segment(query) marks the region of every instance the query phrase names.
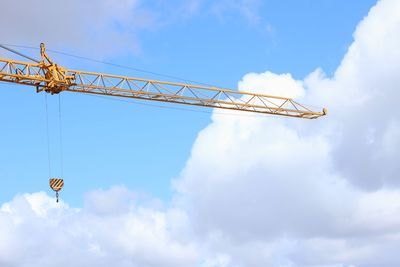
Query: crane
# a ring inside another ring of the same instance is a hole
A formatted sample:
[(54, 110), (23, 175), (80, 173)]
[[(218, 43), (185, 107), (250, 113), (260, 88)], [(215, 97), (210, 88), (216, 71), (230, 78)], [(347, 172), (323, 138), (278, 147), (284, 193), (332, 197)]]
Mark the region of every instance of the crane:
[[(68, 69), (53, 62), (45, 51), (45, 46), (42, 42), (40, 46), (41, 61), (28, 57), (35, 63), (2, 58), (0, 58), (0, 81), (21, 84), (36, 87), (37, 92), (44, 92), (52, 94), (58, 94), (65, 91), (89, 94), (103, 95), (173, 103), (206, 107), (276, 115), (312, 119), (326, 115), (328, 111), (324, 108), (320, 111), (314, 111), (288, 97), (277, 96), (204, 86), (147, 79), (75, 70)], [(12, 50), (2, 45), (5, 49)]]
[[(34, 62), (27, 62), (4, 58), (0, 58), (0, 81), (25, 85), (35, 87), (37, 92), (45, 92), (53, 95), (66, 91), (70, 92), (110, 96), (172, 103), (249, 112), (309, 119), (315, 119), (327, 114), (325, 107), (320, 111), (314, 111), (288, 97), (277, 96), (198, 85), (163, 81), (107, 74), (68, 69), (53, 62), (45, 50), (45, 45), (41, 42), (40, 47), (41, 60), (37, 60), (0, 44), (1, 47), (28, 59)], [(58, 193), (64, 185), (63, 179), (57, 178), (50, 178), (49, 183), (50, 187), (55, 191), (58, 203)]]

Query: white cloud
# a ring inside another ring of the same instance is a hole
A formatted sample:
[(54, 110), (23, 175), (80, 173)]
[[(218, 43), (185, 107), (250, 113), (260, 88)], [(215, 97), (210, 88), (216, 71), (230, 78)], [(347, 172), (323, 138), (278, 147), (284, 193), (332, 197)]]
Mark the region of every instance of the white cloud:
[(287, 97), (296, 98), (300, 98), (304, 96), (305, 92), (301, 81), (297, 81), (292, 78), (291, 74), (284, 74), (278, 75), (268, 71), (260, 74), (254, 73), (250, 73), (245, 75), (241, 81), (239, 82), (238, 89), (243, 91), (245, 90), (259, 93), (263, 93), (271, 95), (279, 95)]
[(395, 107), (400, 95), (398, 88), (400, 63), (400, 1), (388, 0), (379, 2), (359, 25), (354, 35), (354, 41), (333, 77), (326, 77), (322, 70), (317, 70), (301, 81), (296, 81), (288, 74), (277, 75), (269, 72), (245, 75), (238, 88), (271, 94), (295, 96), (303, 102), (324, 105), (330, 110), (328, 116), (315, 121), (304, 121), (273, 118), (226, 117), (214, 113), (212, 123), (200, 133), (193, 147), (191, 156), (179, 179), (174, 182), (197, 233), (210, 236), (221, 235), (225, 241), (220, 245), (222, 254), (230, 255), (233, 263), (243, 266), (249, 265), (247, 247), (258, 241), (257, 255), (271, 255), (264, 258), (258, 257), (258, 265), (302, 266), (399, 266), (400, 258), (393, 251), (400, 246), (400, 190), (399, 165), (396, 160), (400, 157), (399, 131), (400, 113)]
[(215, 14), (215, 9), (219, 10), (218, 16), (223, 16), (227, 10), (237, 11), (241, 17), (252, 20), (257, 16), (259, 0), (246, 0), (233, 4), (229, 1), (221, 0), (217, 1), (197, 0), (184, 1), (180, 0), (172, 1), (156, 0), (152, 1), (134, 0), (125, 0), (116, 2), (111, 0), (93, 0), (81, 1), (77, 0), (63, 1), (41, 0), (35, 1), (20, 0), (2, 2), (2, 13), (0, 23), (5, 26), (1, 28), (2, 43), (38, 46), (43, 41), (51, 48), (66, 51), (80, 51), (87, 56), (105, 57), (122, 53), (140, 54), (141, 46), (139, 35), (144, 31), (156, 30), (171, 24), (181, 23), (182, 20), (188, 20), (203, 12)]
[(218, 1), (214, 1), (211, 5), (211, 9), (212, 13), (216, 14), (218, 17), (223, 18), (223, 15), (231, 11), (235, 11), (249, 22), (255, 24), (260, 23), (261, 18), (259, 12), (262, 5), (262, 1), (258, 0), (241, 0), (235, 1), (223, 0)]
[[(108, 191), (93, 192), (87, 196), (85, 207), (81, 209), (75, 209), (68, 207), (65, 203), (56, 204), (54, 199), (49, 197), (44, 193), (27, 194), (15, 197), (12, 201), (2, 205), (0, 209), (0, 266), (113, 266), (193, 266), (198, 257), (193, 242), (180, 240), (179, 236), (173, 233), (179, 233), (182, 229), (177, 229), (185, 218), (179, 211), (173, 209), (164, 212), (133, 205), (126, 205), (127, 195), (133, 194), (123, 188), (114, 188)], [(112, 196), (112, 202), (104, 203), (104, 199)], [(114, 212), (122, 207), (126, 207), (123, 212)], [(107, 208), (99, 211), (105, 203)]]
[(400, 113), (396, 107), (399, 94), (398, 86), (400, 79), (398, 72), (400, 68), (399, 37), (400, 25), (400, 5), (398, 1), (389, 0), (379, 2), (359, 25), (354, 35), (354, 41), (332, 79), (315, 77), (319, 75), (312, 74), (308, 85), (310, 93), (308, 101), (314, 101), (326, 103), (331, 111), (330, 119), (325, 123), (335, 127), (335, 132), (334, 160), (338, 170), (356, 185), (368, 189), (375, 189), (387, 185), (400, 185), (400, 180), (398, 176), (398, 165), (392, 160), (400, 155), (398, 149), (389, 151), (387, 147), (396, 147), (396, 141), (399, 136), (396, 128), (399, 121)]
[(17, 0), (2, 3), (2, 15), (0, 19), (1, 25), (8, 25), (2, 28), (2, 36), (3, 42), (8, 43), (26, 44), (38, 46), (40, 42), (45, 42), (54, 48), (58, 47), (69, 50), (79, 49), (93, 53), (115, 53), (122, 49), (138, 53), (139, 45), (136, 39), (137, 32), (144, 27), (151, 27), (153, 23), (151, 14), (141, 8), (139, 1), (135, 0), (129, 0), (119, 1), (117, 5), (111, 0), (92, 1), (94, 0), (84, 1), (75, 0), (67, 1), (57, 1), (45, 0), (35, 1)]

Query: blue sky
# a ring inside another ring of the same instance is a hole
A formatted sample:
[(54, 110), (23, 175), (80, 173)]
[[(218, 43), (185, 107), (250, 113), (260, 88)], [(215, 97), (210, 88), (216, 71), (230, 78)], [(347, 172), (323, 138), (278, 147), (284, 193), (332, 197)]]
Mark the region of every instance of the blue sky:
[[(245, 14), (235, 7), (226, 7), (220, 11), (213, 11), (211, 2), (206, 2), (190, 15), (169, 19), (168, 9), (159, 7), (158, 14), (164, 22), (135, 32), (138, 50), (133, 52), (126, 49), (113, 52), (95, 51), (96, 43), (89, 44), (93, 48), (80, 49), (77, 44), (67, 47), (61, 39), (57, 45), (48, 44), (48, 49), (59, 50), (146, 70), (235, 89), (239, 80), (247, 73), (270, 71), (277, 73), (292, 73), (293, 77), (301, 79), (320, 66), (327, 74), (332, 74), (352, 41), (352, 34), (357, 24), (367, 13), (375, 1), (265, 1), (249, 6), (249, 14)], [(61, 196), (72, 205), (80, 205), (83, 193), (92, 189), (107, 188), (115, 184), (123, 184), (132, 189), (164, 199), (171, 197), (170, 180), (178, 176), (190, 154), (191, 147), (199, 131), (210, 122), (210, 114), (165, 109), (120, 102), (74, 94), (62, 94), (62, 123), (65, 187)], [(47, 190), (48, 172), (44, 96), (36, 94), (33, 88), (1, 84), (2, 94), (0, 106), (2, 115), (1, 158), (1, 175), (4, 185), (0, 187), (0, 202), (9, 200), (17, 193)], [(101, 65), (52, 53), (55, 62), (79, 69), (161, 79), (167, 78)], [(58, 137), (58, 96), (48, 96), (50, 117), (51, 152), (53, 176), (61, 176)], [(39, 46), (36, 42), (27, 38), (15, 43), (12, 38), (2, 42), (31, 46)], [(38, 57), (38, 51), (20, 48), (24, 53)], [(117, 31), (126, 26), (114, 22), (113, 30)], [(143, 8), (151, 10), (154, 3), (148, 2)], [(11, 56), (3, 51), (3, 56)], [(324, 103), (312, 103), (320, 106)]]
[[(233, 116), (206, 109), (187, 111), (172, 105), (153, 106), (156, 103), (120, 101), (116, 98), (67, 93), (48, 97), (52, 176), (61, 176), (59, 136), (59, 99), (62, 111), (63, 160), (65, 185), (58, 204), (48, 186), (48, 162), (46, 136), (45, 94), (36, 94), (35, 88), (0, 83), (0, 267), (65, 267), (69, 266), (174, 267), (398, 267), (400, 240), (400, 112), (398, 108), (400, 76), (400, 0), (362, 1), (173, 0), (120, 0), (57, 1), (49, 0), (17, 0), (3, 3), (0, 21), (3, 26), (1, 43), (37, 47), (43, 40), (49, 49), (234, 89), (291, 96), (302, 103), (328, 108), (328, 115), (316, 120), (289, 119), (271, 116)], [(51, 52), (52, 58), (61, 65), (75, 69), (171, 80), (155, 74), (88, 61)], [(38, 58), (38, 48), (18, 48), (22, 52)], [(15, 56), (2, 50), (1, 57)]]

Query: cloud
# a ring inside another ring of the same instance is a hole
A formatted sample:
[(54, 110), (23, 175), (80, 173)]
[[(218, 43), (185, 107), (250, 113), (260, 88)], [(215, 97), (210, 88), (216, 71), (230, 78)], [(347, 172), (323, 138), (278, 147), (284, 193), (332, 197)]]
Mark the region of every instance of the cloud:
[(95, 1), (91, 0), (87, 1), (72, 0), (67, 2), (45, 0), (35, 1), (17, 0), (10, 2), (3, 2), (2, 7), (3, 15), (0, 19), (1, 24), (9, 26), (2, 28), (2, 35), (4, 42), (22, 44), (37, 45), (41, 42), (45, 42), (54, 47), (60, 47), (66, 50), (70, 50), (79, 49), (87, 51), (115, 53), (120, 49), (124, 49), (133, 52), (138, 52), (139, 45), (136, 39), (138, 30), (153, 26), (152, 16), (145, 10), (141, 6), (139, 0), (128, 0), (120, 1), (116, 5), (114, 1), (106, 0)]
[(254, 20), (257, 13), (258, 0), (241, 1), (236, 4), (223, 0), (216, 1), (196, 0), (185, 1), (181, 0), (172, 1), (156, 0), (151, 1), (135, 0), (125, 0), (116, 2), (111, 0), (96, 0), (81, 1), (77, 0), (65, 1), (39, 0), (40, 1), (16, 0), (2, 3), (3, 14), (0, 19), (0, 23), (6, 26), (1, 29), (3, 43), (37, 46), (43, 41), (54, 49), (66, 51), (82, 51), (87, 56), (105, 57), (122, 53), (128, 53), (136, 55), (141, 53), (141, 44), (139, 36), (144, 31), (151, 31), (158, 30), (168, 25), (179, 23), (183, 20), (188, 20), (203, 12), (217, 15), (221, 17), (229, 10), (237, 11), (241, 17)]
[(322, 101), (328, 102), (337, 116), (333, 115), (340, 129), (341, 137), (337, 138), (338, 144), (335, 148), (335, 161), (339, 170), (354, 183), (365, 188), (372, 189), (387, 185), (399, 186), (398, 165), (392, 160), (400, 155), (399, 152), (389, 151), (388, 147), (398, 147), (397, 141), (400, 137), (397, 130), (400, 112), (394, 108), (399, 94), (398, 86), (400, 79), (398, 72), (400, 65), (400, 54), (397, 47), (399, 43), (398, 32), (400, 32), (400, 2), (390, 0), (388, 1), (380, 1), (370, 12), (368, 16), (359, 25), (354, 35), (355, 40), (349, 49), (340, 66), (337, 70), (333, 80), (322, 82), (326, 83), (325, 96), (320, 95), (322, 90), (312, 89), (314, 94), (319, 94)]
[[(393, 251), (400, 246), (400, 200), (399, 177), (400, 165), (396, 162), (400, 155), (399, 137), (400, 113), (395, 107), (399, 94), (400, 44), (400, 2), (391, 0), (378, 2), (358, 26), (354, 34), (354, 40), (333, 77), (327, 77), (320, 68), (301, 81), (293, 79), (290, 74), (252, 73), (245, 76), (239, 84), (239, 89), (272, 94), (293, 96), (305, 103), (316, 103), (329, 109), (329, 116), (313, 121), (304, 121), (266, 117), (230, 117), (213, 114), (212, 123), (199, 133), (186, 166), (175, 185), (189, 214), (196, 232), (201, 235), (220, 236), (215, 242), (221, 249), (221, 253), (229, 255), (232, 265), (245, 266), (399, 266), (400, 259)], [(258, 263), (249, 263), (252, 254), (270, 256), (258, 257)], [(248, 252), (256, 244), (255, 252)]]
[(399, 186), (398, 165), (392, 160), (400, 156), (398, 148), (395, 153), (391, 148), (398, 147), (398, 127), (400, 112), (394, 108), (399, 94), (398, 86), (400, 79), (398, 72), (400, 65), (400, 54), (397, 48), (400, 42), (398, 37), (400, 18), (397, 14), (400, 10), (400, 4), (397, 0), (379, 1), (376, 6), (372, 8), (369, 14), (358, 26), (354, 35), (355, 39), (341, 63), (332, 79), (325, 78), (318, 72), (310, 75), (308, 85), (310, 92), (310, 101), (315, 101), (327, 103), (332, 111), (331, 120), (336, 129), (334, 152), (334, 160), (338, 170), (357, 186), (372, 190), (384, 186)]
[(254, 73), (250, 73), (245, 75), (238, 85), (239, 90), (243, 91), (245, 90), (257, 93), (262, 93), (272, 95), (282, 95), (286, 97), (296, 98), (300, 98), (304, 96), (305, 92), (301, 81), (297, 81), (292, 78), (290, 73), (278, 75), (268, 71), (260, 74)]
[(258, 24), (261, 20), (259, 10), (262, 5), (262, 1), (258, 0), (241, 0), (237, 1), (219, 0), (221, 1), (216, 1), (211, 5), (211, 9), (212, 13), (216, 14), (219, 18), (223, 18), (223, 14), (230, 12), (237, 12), (240, 16), (244, 18), (249, 22), (254, 24)]
[[(123, 188), (113, 188), (107, 191), (93, 192), (87, 195), (85, 207), (81, 209), (70, 208), (64, 203), (58, 204), (44, 193), (27, 194), (18, 196), (11, 201), (2, 205), (0, 209), (0, 266), (14, 266), (157, 266), (192, 266), (197, 259), (195, 247), (191, 241), (180, 240), (179, 233), (183, 231), (179, 227), (185, 219), (179, 211), (173, 209), (163, 212), (141, 206), (127, 205), (126, 200), (132, 193)], [(104, 208), (106, 197), (108, 202)], [(108, 201), (112, 195), (112, 202)]]

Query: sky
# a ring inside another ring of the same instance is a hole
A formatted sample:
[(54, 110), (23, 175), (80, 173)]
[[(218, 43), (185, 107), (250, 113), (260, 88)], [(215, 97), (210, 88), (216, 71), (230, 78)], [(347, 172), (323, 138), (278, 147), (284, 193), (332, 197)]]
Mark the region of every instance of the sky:
[[(216, 110), (195, 109), (200, 112), (171, 109), (171, 105), (150, 106), (143, 102), (127, 102), (70, 93), (47, 97), (50, 144), (50, 176), (64, 177), (66, 186), (61, 192), (61, 202), (57, 204), (48, 185), (49, 171), (46, 127), (45, 96), (23, 86), (0, 84), (0, 179), (0, 266), (131, 266), (135, 267), (180, 266), (225, 267), (257, 266), (302, 267), (399, 266), (400, 226), (400, 184), (398, 163), (400, 142), (400, 114), (395, 108), (399, 94), (400, 74), (400, 2), (396, 0), (364, 1), (300, 1), (218, 0), (162, 1), (123, 0), (117, 5), (112, 0), (59, 2), (47, 0), (35, 2), (21, 0), (3, 4), (1, 22), (6, 25), (18, 16), (18, 22), (2, 29), (2, 44), (25, 46), (12, 48), (38, 58), (38, 44), (43, 41), (52, 50), (132, 67), (127, 69), (51, 52), (51, 56), (58, 64), (77, 69), (170, 80), (166, 77), (132, 69), (139, 69), (234, 89), (284, 95), (319, 108), (328, 107), (329, 115), (317, 120), (304, 120), (273, 117), (222, 115)], [(18, 57), (1, 50), (0, 57)], [(62, 135), (62, 158), (60, 154), (60, 128)]]

